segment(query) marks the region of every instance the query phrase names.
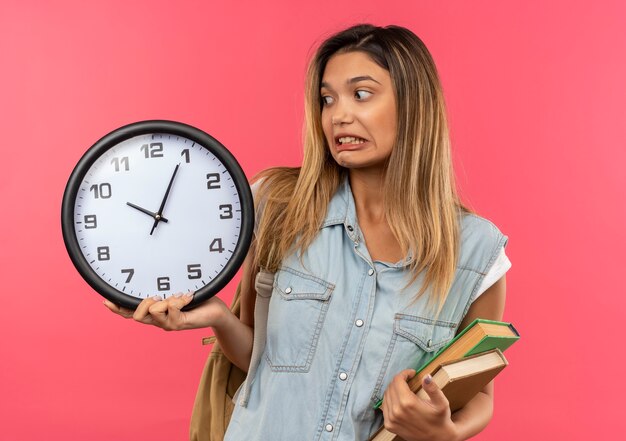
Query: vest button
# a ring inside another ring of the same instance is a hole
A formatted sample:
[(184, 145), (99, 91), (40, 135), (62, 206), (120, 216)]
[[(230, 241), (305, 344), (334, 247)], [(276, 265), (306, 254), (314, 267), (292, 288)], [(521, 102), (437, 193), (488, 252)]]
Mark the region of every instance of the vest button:
[(432, 341), (430, 338), (427, 342), (427, 347), (431, 348), (430, 347), (432, 346)]
[(290, 294), (292, 292), (292, 288), (290, 287), (288, 287), (285, 291), (286, 294)]
[(375, 270), (371, 269), (368, 271), (368, 275), (371, 276), (374, 274), (374, 271)]
[(328, 432), (332, 432), (333, 430), (333, 426), (330, 424), (328, 424), (325, 426), (325, 430)]
[(360, 319), (358, 319), (355, 321), (355, 325), (358, 327), (362, 327), (364, 323), (364, 321)]
[(343, 372), (342, 371), (339, 375), (340, 380), (345, 381), (348, 377), (347, 373)]
[(350, 225), (348, 225), (347, 228), (350, 232), (354, 231), (354, 228)]

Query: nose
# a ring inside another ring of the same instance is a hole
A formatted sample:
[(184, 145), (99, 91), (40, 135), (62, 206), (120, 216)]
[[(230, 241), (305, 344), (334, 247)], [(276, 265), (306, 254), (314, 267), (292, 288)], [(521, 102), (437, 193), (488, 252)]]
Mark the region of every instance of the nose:
[(333, 112), (331, 116), (331, 121), (333, 125), (338, 125), (350, 123), (353, 121), (353, 117), (352, 112), (348, 103), (346, 103), (346, 100), (339, 99), (336, 103), (332, 108)]

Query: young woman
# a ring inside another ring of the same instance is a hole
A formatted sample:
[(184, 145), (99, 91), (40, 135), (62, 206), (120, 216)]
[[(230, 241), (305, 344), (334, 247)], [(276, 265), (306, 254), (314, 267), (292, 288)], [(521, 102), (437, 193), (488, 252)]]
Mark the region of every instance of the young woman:
[[(254, 243), (244, 264), (240, 320), (216, 296), (188, 313), (179, 310), (191, 300), (191, 295), (143, 301), (134, 313), (107, 303), (113, 312), (170, 330), (211, 326), (227, 358), (248, 373), (245, 392), (239, 394), (225, 440), (366, 440), (382, 425), (406, 440), (463, 440), (485, 428), (493, 413), (493, 388), (490, 384), (461, 410), (451, 414), (445, 395), (426, 377), (423, 386), (431, 399), (424, 401), (411, 392), (406, 384), (415, 372), (409, 368), (422, 364), (476, 317), (501, 320), (505, 301), (505, 273), (511, 265), (503, 252), (507, 240), (494, 225), (470, 212), (459, 202), (454, 183), (444, 99), (435, 65), (425, 45), (410, 31), (402, 27), (361, 25), (342, 31), (323, 42), (310, 64), (306, 84), (304, 160), (300, 169), (277, 168), (261, 173), (254, 186), (258, 217)], [(254, 278), (261, 268), (275, 273), (263, 356), (251, 366), (255, 299)], [(383, 397), (381, 411), (373, 407)]]

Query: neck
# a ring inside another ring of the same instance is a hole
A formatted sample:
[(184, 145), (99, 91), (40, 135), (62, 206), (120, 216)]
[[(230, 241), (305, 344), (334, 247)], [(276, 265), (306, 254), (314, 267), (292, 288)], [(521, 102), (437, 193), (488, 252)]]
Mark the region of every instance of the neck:
[(349, 173), (350, 184), (355, 203), (356, 210), (358, 219), (370, 222), (380, 222), (384, 220), (383, 193), (385, 175), (384, 170), (379, 170), (373, 171), (367, 170), (351, 169)]

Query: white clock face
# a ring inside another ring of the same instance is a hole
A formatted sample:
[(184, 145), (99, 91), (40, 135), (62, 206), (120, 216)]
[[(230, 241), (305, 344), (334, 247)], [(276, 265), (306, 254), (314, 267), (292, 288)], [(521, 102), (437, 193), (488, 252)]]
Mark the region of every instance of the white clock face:
[(79, 187), (74, 208), (74, 230), (80, 249), (89, 265), (100, 278), (117, 290), (134, 297), (144, 298), (156, 295), (166, 297), (179, 292), (195, 291), (210, 283), (223, 269), (233, 254), (241, 233), (242, 222), (240, 197), (231, 175), (223, 163), (211, 152), (195, 142), (178, 135), (162, 134), (149, 134), (130, 138), (111, 148), (94, 162), (85, 175)]

